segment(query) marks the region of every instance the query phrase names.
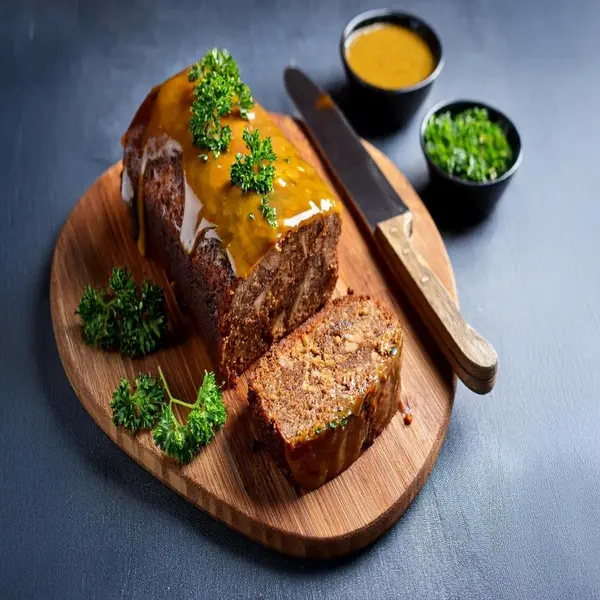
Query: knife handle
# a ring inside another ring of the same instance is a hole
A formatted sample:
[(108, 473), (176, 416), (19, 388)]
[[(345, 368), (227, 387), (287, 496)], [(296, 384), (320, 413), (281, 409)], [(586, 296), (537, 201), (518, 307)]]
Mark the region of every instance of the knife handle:
[(494, 386), (498, 363), (497, 353), (491, 345), (464, 320), (455, 301), (429, 267), (424, 259), (411, 245), (410, 236), (412, 217), (410, 211), (377, 224), (375, 237), (389, 264), (394, 275), (399, 278), (413, 305), (434, 337), (438, 345), (458, 376), (469, 389), (480, 394), (487, 394)]

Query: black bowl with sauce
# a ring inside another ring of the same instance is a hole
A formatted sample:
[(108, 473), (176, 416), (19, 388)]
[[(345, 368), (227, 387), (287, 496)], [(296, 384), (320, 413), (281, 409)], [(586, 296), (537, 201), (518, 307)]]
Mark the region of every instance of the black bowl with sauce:
[[(442, 70), (444, 61), (441, 41), (432, 28), (420, 18), (410, 14), (389, 9), (378, 9), (365, 12), (353, 18), (344, 28), (340, 43), (340, 51), (350, 88), (353, 103), (358, 104), (362, 112), (368, 112), (373, 121), (378, 121), (373, 127), (380, 131), (397, 129), (405, 125), (416, 112), (429, 93), (434, 82)], [(403, 87), (379, 87), (367, 81), (356, 73), (350, 65), (348, 58), (348, 46), (364, 28), (379, 25), (395, 25), (414, 33), (426, 44), (433, 58), (433, 70), (421, 80)]]
[[(454, 100), (439, 103), (429, 110), (422, 121), (420, 129), (420, 144), (427, 163), (430, 179), (430, 187), (425, 201), (434, 218), (441, 223), (452, 227), (473, 225), (480, 222), (492, 212), (514, 174), (519, 167), (522, 159), (522, 148), (520, 136), (514, 123), (501, 111), (483, 102), (468, 100)], [(476, 182), (456, 177), (447, 173), (431, 160), (426, 150), (425, 139), (425, 130), (430, 119), (437, 114), (449, 112), (452, 117), (470, 108), (483, 108), (487, 110), (490, 121), (499, 124), (505, 133), (513, 155), (509, 169), (494, 180), (482, 182)]]

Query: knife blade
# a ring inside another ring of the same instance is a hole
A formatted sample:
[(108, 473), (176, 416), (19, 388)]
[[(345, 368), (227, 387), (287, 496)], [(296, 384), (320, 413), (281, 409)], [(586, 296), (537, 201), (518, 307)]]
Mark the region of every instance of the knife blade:
[(327, 164), (341, 186), (374, 231), (379, 250), (458, 376), (472, 390), (481, 394), (491, 391), (495, 382), (498, 360), (495, 350), (484, 338), (469, 325), (461, 314), (456, 303), (422, 257), (412, 246), (410, 239), (412, 232), (412, 214), (365, 148), (360, 139), (333, 100), (297, 68), (287, 67), (284, 73), (284, 80), (287, 91), (303, 118), (310, 137), (322, 158)]
[(347, 120), (330, 97), (321, 90), (300, 70), (293, 68), (287, 68), (284, 75), (287, 91), (301, 113), (313, 140), (333, 171), (338, 174), (343, 185), (358, 205), (370, 226), (374, 229), (378, 223), (409, 210), (369, 154), (365, 151), (359, 138)]

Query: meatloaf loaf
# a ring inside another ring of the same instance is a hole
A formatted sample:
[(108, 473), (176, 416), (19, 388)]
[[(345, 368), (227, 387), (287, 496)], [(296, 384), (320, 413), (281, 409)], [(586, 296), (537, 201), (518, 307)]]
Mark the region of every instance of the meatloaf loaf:
[[(140, 250), (160, 263), (174, 283), (179, 297), (199, 324), (204, 336), (211, 344), (222, 375), (230, 382), (278, 340), (297, 327), (320, 308), (332, 294), (337, 277), (337, 246), (341, 230), (341, 208), (332, 192), (313, 167), (305, 162), (262, 107), (255, 103), (246, 120), (235, 112), (222, 118), (221, 126), (230, 125), (232, 137), (230, 148), (218, 156), (204, 155), (193, 144), (189, 127), (190, 107), (194, 99), (193, 86), (184, 71), (153, 89), (140, 107), (123, 139), (124, 153), (121, 195), (130, 208), (134, 234)], [(273, 189), (268, 198), (270, 206), (276, 209), (277, 227), (261, 216), (261, 195), (243, 191), (230, 183), (230, 168), (238, 153), (248, 152), (241, 137), (244, 128), (258, 129), (262, 138), (270, 137), (276, 157)]]
[(307, 490), (316, 488), (348, 468), (385, 428), (395, 414), (400, 403), (400, 374), (403, 336), (400, 322), (386, 309), (368, 297), (347, 296), (333, 301), (294, 332), (274, 346), (257, 364), (249, 376), (249, 402), (260, 436), (280, 466), (293, 483)]

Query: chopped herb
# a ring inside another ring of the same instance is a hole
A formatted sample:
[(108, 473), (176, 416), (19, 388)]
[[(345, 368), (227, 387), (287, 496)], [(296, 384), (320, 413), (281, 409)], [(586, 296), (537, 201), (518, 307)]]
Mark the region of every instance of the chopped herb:
[(425, 129), (425, 146), (428, 157), (447, 173), (462, 179), (478, 182), (492, 181), (508, 170), (512, 160), (512, 151), (501, 126), (490, 121), (487, 110), (482, 108), (471, 108), (453, 117), (447, 112), (431, 117)]
[(134, 357), (147, 354), (155, 350), (163, 340), (167, 329), (167, 321), (164, 309), (164, 293), (161, 287), (148, 281), (143, 281), (139, 294), (130, 272), (124, 268), (114, 268), (110, 277), (108, 290), (101, 290), (86, 286), (75, 314), (80, 316), (83, 327), (83, 337), (86, 343), (92, 345), (96, 344), (103, 349), (119, 349), (122, 355)]
[(335, 419), (328, 424), (328, 427), (333, 430), (345, 427), (349, 420), (350, 415), (347, 415), (341, 419)]
[[(163, 373), (159, 366), (159, 374), (168, 397), (169, 402), (165, 404), (157, 424), (152, 433), (155, 444), (163, 450), (166, 455), (177, 460), (181, 465), (190, 462), (202, 447), (208, 444), (214, 436), (223, 426), (226, 420), (226, 408), (223, 402), (221, 390), (217, 384), (214, 373), (210, 372), (205, 373), (203, 382), (199, 389), (196, 401), (192, 404), (187, 403), (172, 396)], [(175, 415), (172, 407), (174, 403), (191, 409), (185, 424), (181, 423)]]
[(269, 201), (267, 196), (264, 196), (261, 200), (260, 208), (262, 215), (267, 221), (271, 228), (277, 228), (277, 224), (276, 209), (269, 205)]
[(273, 181), (275, 173), (275, 168), (272, 163), (277, 158), (272, 148), (271, 139), (268, 137), (261, 141), (258, 129), (251, 132), (245, 127), (243, 134), (243, 139), (250, 153), (244, 155), (237, 153), (235, 162), (231, 165), (230, 174), (232, 184), (241, 188), (244, 193), (252, 191), (262, 195), (268, 194), (273, 188)]
[(393, 346), (390, 350), (390, 354), (393, 356), (396, 356), (398, 354), (398, 350), (397, 347)]
[(249, 213), (249, 218), (252, 220), (256, 219), (255, 218), (255, 217), (254, 213), (250, 212), (252, 213)]
[(164, 392), (160, 384), (151, 375), (141, 374), (135, 379), (136, 391), (132, 393), (130, 382), (122, 378), (114, 393), (110, 405), (113, 410), (113, 421), (115, 425), (127, 428), (134, 434), (140, 429), (149, 429), (153, 427), (164, 401)]
[[(202, 149), (212, 151), (215, 158), (228, 149), (231, 141), (232, 132), (228, 125), (221, 127), (221, 118), (233, 112), (236, 107), (242, 118), (247, 118), (249, 109), (253, 106), (254, 102), (249, 88), (242, 82), (237, 64), (226, 49), (220, 51), (215, 48), (205, 55), (203, 59), (189, 68), (188, 81), (196, 83), (194, 90), (194, 100), (191, 107), (191, 116), (189, 125), (194, 145)], [(203, 153), (200, 158), (204, 161), (209, 157)]]
[(289, 157), (285, 157), (284, 160), (285, 163), (290, 164), (291, 162), (291, 158)]

